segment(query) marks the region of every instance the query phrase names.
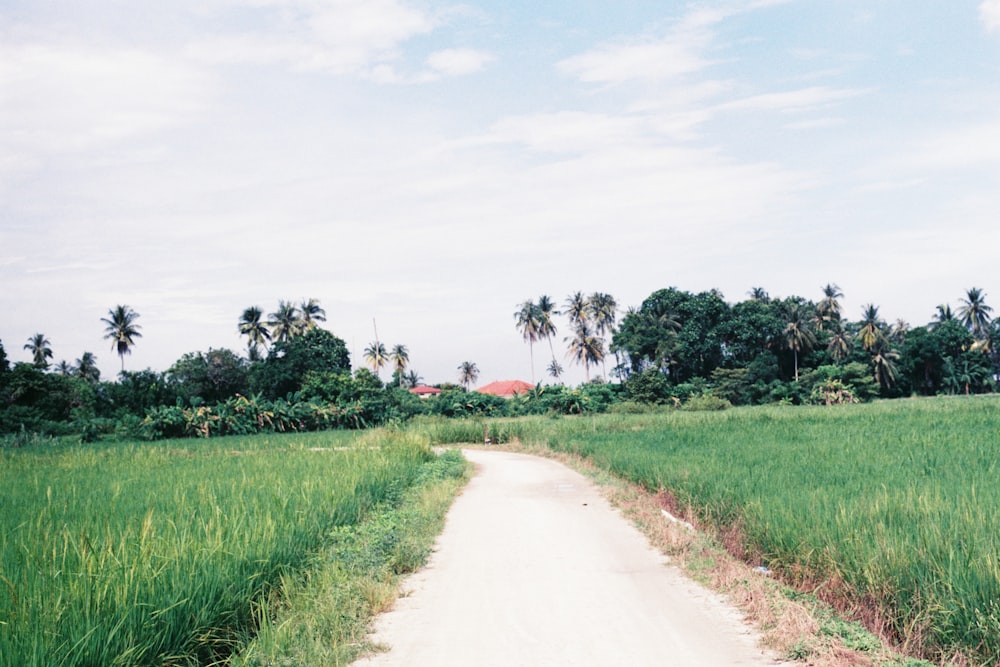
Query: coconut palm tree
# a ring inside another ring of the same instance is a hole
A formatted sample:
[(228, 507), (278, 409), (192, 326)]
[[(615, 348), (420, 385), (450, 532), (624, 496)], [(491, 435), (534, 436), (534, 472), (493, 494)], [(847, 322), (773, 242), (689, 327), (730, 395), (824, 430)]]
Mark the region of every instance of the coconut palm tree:
[[(587, 300), (588, 312), (596, 334), (601, 340), (602, 347), (604, 347), (605, 335), (613, 330), (617, 315), (617, 302), (610, 294), (595, 292)], [(601, 360), (602, 368), (606, 378), (605, 354)]]
[(973, 287), (967, 290), (965, 299), (961, 300), (962, 305), (956, 314), (977, 340), (984, 339), (988, 330), (991, 317), (992, 308), (984, 303), (985, 294), (981, 289)]
[(817, 322), (821, 331), (824, 324), (839, 320), (841, 316), (842, 309), (839, 301), (844, 295), (840, 288), (835, 284), (828, 284), (822, 288), (824, 296), (817, 305)]
[(71, 377), (74, 373), (74, 368), (64, 359), (55, 365), (54, 371), (58, 374), (67, 377)]
[(838, 320), (831, 331), (831, 337), (827, 347), (828, 351), (835, 361), (840, 362), (844, 361), (850, 353), (851, 343), (851, 337), (849, 332), (842, 322)]
[(523, 338), (529, 345), (529, 353), (531, 364), (531, 371), (532, 383), (534, 383), (533, 344), (539, 339), (540, 319), (541, 319), (538, 307), (532, 301), (528, 300), (523, 302), (518, 310), (514, 313), (514, 317), (518, 331), (522, 334)]
[(406, 375), (404, 379), (406, 386), (411, 388), (420, 385), (423, 379), (416, 370), (411, 370)]
[(266, 325), (261, 319), (263, 315), (262, 310), (256, 306), (251, 306), (244, 310), (239, 322), (239, 333), (248, 337), (248, 356), (251, 361), (258, 361), (261, 357), (261, 349), (266, 348), (271, 340), (271, 335)]
[(404, 382), (403, 374), (409, 362), (408, 351), (405, 345), (398, 344), (393, 347), (390, 357), (395, 371), (399, 379), (399, 386), (402, 387)]
[(563, 313), (568, 317), (571, 327), (575, 330), (587, 321), (589, 311), (586, 299), (582, 293), (578, 291), (567, 298), (565, 303), (566, 307)]
[(793, 351), (794, 367), (794, 378), (797, 383), (799, 378), (798, 369), (798, 357), (800, 352), (811, 350), (816, 342), (816, 338), (809, 326), (806, 316), (805, 308), (792, 302), (786, 309), (785, 318), (786, 325), (782, 335), (782, 343), (784, 348)]
[(883, 389), (891, 389), (895, 384), (897, 376), (896, 362), (899, 358), (899, 354), (896, 350), (892, 349), (888, 340), (884, 337), (880, 337), (873, 346), (871, 350), (872, 354), (873, 374), (875, 379)]
[(564, 371), (563, 367), (559, 364), (557, 360), (553, 359), (546, 369), (550, 376), (554, 378), (558, 382), (562, 375)]
[(877, 343), (885, 338), (883, 330), (884, 324), (879, 315), (878, 311), (878, 307), (868, 303), (863, 310), (863, 315), (858, 336), (865, 350), (871, 352), (875, 347)]
[(474, 362), (464, 361), (458, 366), (459, 374), (459, 383), (468, 391), (470, 386), (478, 380), (479, 370)]
[(302, 329), (305, 331), (311, 330), (317, 326), (317, 322), (326, 322), (326, 311), (320, 306), (318, 300), (314, 298), (310, 298), (301, 303), (299, 311)]
[(552, 339), (557, 332), (557, 329), (554, 323), (554, 317), (559, 314), (554, 302), (548, 295), (543, 295), (538, 298), (537, 308), (538, 322), (539, 320), (538, 332), (539, 336), (548, 340), (553, 361), (555, 361), (554, 349), (552, 343)]
[(898, 318), (892, 326), (889, 333), (889, 337), (892, 342), (900, 345), (904, 343), (908, 332), (910, 331), (910, 324), (901, 318)]
[(364, 357), (368, 364), (376, 375), (379, 376), (381, 368), (385, 367), (389, 361), (389, 357), (384, 344), (380, 342), (376, 341), (370, 344), (364, 351)]
[(751, 300), (763, 303), (767, 303), (771, 300), (768, 293), (763, 287), (754, 287), (747, 293)]
[(96, 364), (96, 357), (93, 353), (84, 351), (80, 359), (76, 360), (74, 374), (89, 383), (94, 384), (100, 381), (100, 371)]
[(121, 360), (122, 372), (124, 372), (124, 356), (130, 353), (135, 344), (135, 338), (143, 337), (139, 331), (142, 327), (134, 323), (140, 315), (127, 305), (119, 305), (109, 311), (109, 318), (100, 318), (106, 325), (104, 338), (112, 340), (112, 350), (116, 351)]
[(575, 336), (565, 338), (569, 345), (568, 356), (585, 367), (586, 382), (590, 382), (589, 366), (598, 364), (603, 360), (605, 355), (603, 339), (594, 334), (585, 320), (580, 326), (576, 328)]
[(949, 304), (939, 304), (936, 308), (936, 312), (934, 318), (929, 326), (932, 330), (945, 323), (956, 319), (956, 318)]
[(270, 328), (272, 339), (278, 342), (283, 342), (300, 334), (305, 329), (297, 307), (290, 302), (279, 300), (278, 309), (269, 315), (268, 325)]
[(35, 335), (28, 338), (28, 342), (23, 347), (23, 349), (30, 351), (33, 357), (33, 364), (35, 367), (43, 370), (49, 367), (48, 359), (53, 358), (53, 353), (50, 341), (41, 333), (36, 333)]
[(615, 324), (617, 315), (617, 303), (613, 296), (605, 293), (595, 292), (587, 300), (587, 308), (590, 318), (594, 325), (595, 333), (599, 336), (603, 336), (612, 330)]

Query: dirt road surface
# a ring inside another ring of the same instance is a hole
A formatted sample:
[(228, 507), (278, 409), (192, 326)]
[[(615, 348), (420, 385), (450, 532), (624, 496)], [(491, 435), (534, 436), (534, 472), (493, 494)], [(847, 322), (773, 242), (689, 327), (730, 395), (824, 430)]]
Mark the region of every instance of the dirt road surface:
[(778, 662), (758, 648), (756, 636), (740, 621), (740, 614), (672, 568), (628, 521), (615, 511), (588, 480), (554, 460), (500, 451), (466, 450), (465, 455), (476, 464), (476, 474), (452, 508), (429, 565), (408, 579), (395, 609), (379, 617), (373, 639), (391, 650), (356, 661), (355, 666), (457, 667), (512, 666), (621, 666), (712, 667), (774, 665)]

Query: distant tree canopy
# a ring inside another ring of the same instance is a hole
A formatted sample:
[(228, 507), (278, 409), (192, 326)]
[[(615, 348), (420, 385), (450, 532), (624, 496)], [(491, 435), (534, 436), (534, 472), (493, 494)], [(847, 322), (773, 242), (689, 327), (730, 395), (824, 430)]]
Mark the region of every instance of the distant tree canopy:
[(345, 342), (325, 329), (314, 327), (299, 335), (275, 342), (270, 348), (266, 358), (250, 367), (249, 386), (251, 392), (262, 394), (269, 398), (278, 398), (301, 389), (307, 373), (342, 372), (349, 374), (351, 369), (349, 353)]
[(690, 391), (711, 391), (737, 404), (790, 400), (797, 403), (823, 399), (812, 394), (818, 383), (827, 385), (827, 397), (835, 383), (842, 383), (855, 398), (944, 393), (973, 393), (992, 390), (1000, 373), (1000, 325), (990, 319), (982, 290), (970, 289), (958, 317), (945, 306), (939, 306), (937, 319), (924, 327), (911, 327), (902, 321), (888, 326), (873, 303), (863, 307), (859, 321), (845, 320), (839, 300), (844, 295), (837, 286), (828, 283), (818, 304), (797, 296), (773, 300), (762, 288), (756, 288), (749, 299), (729, 306), (716, 290), (694, 294), (670, 287), (652, 293), (639, 308), (629, 310), (614, 335), (611, 348), (619, 357), (618, 375), (625, 380), (632, 400), (661, 403), (667, 395), (680, 398)]
[(220, 402), (237, 394), (246, 394), (249, 390), (249, 363), (230, 349), (210, 349), (207, 353), (195, 352), (184, 354), (167, 372), (168, 382), (174, 387), (178, 396), (189, 403), (196, 399), (206, 403)]

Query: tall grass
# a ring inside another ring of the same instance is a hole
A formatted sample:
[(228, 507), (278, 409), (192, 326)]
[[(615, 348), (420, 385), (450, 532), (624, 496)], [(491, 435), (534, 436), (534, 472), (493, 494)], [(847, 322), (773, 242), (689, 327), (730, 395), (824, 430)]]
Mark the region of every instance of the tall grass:
[(0, 662), (1, 666), (196, 664), (219, 662), (252, 630), (256, 608), (283, 576), (299, 567), (336, 527), (357, 523), (373, 506), (402, 492), (432, 455), (424, 441), (413, 437), (367, 437), (355, 445), (342, 434), (324, 433), (135, 445), (62, 447), (0, 452)]
[(763, 407), (711, 412), (595, 416), (576, 419), (526, 420), (503, 427), (552, 448), (582, 454), (609, 470), (653, 490), (670, 489), (681, 505), (694, 507), (701, 521), (729, 532), (738, 527), (744, 555), (782, 573), (788, 580), (806, 586), (836, 587), (867, 617), (929, 657), (941, 658), (960, 650), (983, 664), (1000, 664), (1000, 443), (1000, 397), (954, 397), (828, 407)]

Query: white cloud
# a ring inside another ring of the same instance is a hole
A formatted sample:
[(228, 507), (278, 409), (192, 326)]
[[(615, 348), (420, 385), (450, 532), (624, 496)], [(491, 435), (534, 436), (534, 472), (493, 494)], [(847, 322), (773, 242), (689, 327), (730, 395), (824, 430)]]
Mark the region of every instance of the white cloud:
[(490, 134), (490, 141), (497, 143), (513, 143), (526, 146), (535, 151), (551, 152), (585, 153), (601, 148), (615, 147), (635, 140), (638, 128), (636, 120), (602, 114), (566, 111), (554, 113), (509, 117), (496, 122)]
[(438, 81), (445, 77), (463, 76), (481, 71), (486, 64), (494, 60), (494, 56), (484, 51), (463, 48), (461, 49), (446, 49), (430, 53), (425, 62), (425, 68), (415, 73), (402, 73), (393, 65), (386, 63), (379, 64), (372, 68), (369, 76), (374, 82), (386, 84), (420, 84)]
[(790, 123), (785, 126), (789, 129), (798, 130), (802, 130), (821, 129), (845, 125), (848, 121), (844, 118), (838, 117), (821, 117), (794, 122)]
[(705, 30), (691, 29), (674, 33), (662, 39), (630, 40), (601, 46), (593, 50), (568, 58), (557, 63), (557, 68), (586, 82), (595, 83), (617, 83), (636, 80), (653, 81), (674, 79), (703, 69), (708, 63), (700, 54), (709, 37)]
[(400, 58), (400, 48), (408, 39), (431, 32), (440, 23), (434, 16), (397, 0), (336, 0), (320, 3), (309, 0), (281, 0), (264, 4), (266, 10), (259, 18), (264, 25), (256, 30), (252, 28), (239, 33), (218, 35), (191, 43), (186, 51), (189, 55), (205, 62), (225, 64), (249, 63), (254, 64), (281, 63), (295, 70), (319, 70), (342, 74), (368, 75), (375, 69)]
[(135, 136), (181, 122), (201, 109), (210, 93), (209, 81), (205, 76), (180, 63), (151, 54), (133, 50), (83, 49), (52, 45), (9, 45), (0, 48), (0, 86), (4, 88), (5, 102), (0, 108), (0, 144), (8, 151), (33, 151), (56, 152), (79, 150)]
[(897, 168), (908, 169), (960, 169), (1000, 163), (1000, 121), (973, 125), (947, 130), (936, 130), (933, 135), (914, 142), (911, 149), (907, 151), (895, 161)]
[(715, 61), (705, 55), (715, 40), (714, 27), (727, 19), (748, 12), (786, 3), (790, 0), (759, 0), (755, 2), (739, 3), (726, 7), (706, 9), (693, 9), (681, 17), (664, 36), (649, 36), (623, 39), (601, 45), (589, 51), (560, 61), (557, 68), (587, 83), (620, 83), (628, 81), (658, 82), (678, 79), (706, 68)]
[(980, 19), (983, 23), (988, 31), (1000, 30), (1000, 0), (983, 0), (979, 6)]
[(483, 51), (465, 48), (454, 48), (434, 52), (427, 57), (427, 66), (432, 70), (448, 76), (459, 76), (474, 73), (482, 70), (485, 65), (495, 59), (492, 55)]
[(802, 89), (777, 93), (760, 94), (719, 105), (715, 108), (722, 110), (767, 110), (783, 112), (799, 112), (829, 106), (838, 102), (865, 94), (871, 91), (859, 89), (836, 89), (823, 86)]

